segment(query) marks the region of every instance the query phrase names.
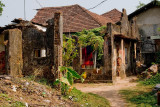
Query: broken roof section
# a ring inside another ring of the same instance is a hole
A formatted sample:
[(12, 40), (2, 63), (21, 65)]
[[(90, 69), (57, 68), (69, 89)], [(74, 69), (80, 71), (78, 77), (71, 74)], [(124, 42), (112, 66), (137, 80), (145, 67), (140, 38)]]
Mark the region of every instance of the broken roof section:
[[(128, 16), (129, 19), (131, 19), (131, 18), (136, 16), (143, 12), (144, 12), (149, 9), (155, 7), (160, 7), (160, 2), (156, 0), (155, 0), (153, 1), (152, 1), (146, 5), (142, 7), (139, 9), (138, 9), (129, 15)], [(158, 14), (158, 13), (157, 12), (157, 14)]]
[(45, 22), (54, 17), (54, 13), (57, 12), (62, 12), (63, 14), (63, 20), (64, 26), (63, 31), (66, 32), (78, 32), (83, 30), (84, 29), (88, 30), (91, 29), (95, 28), (100, 27), (107, 24), (109, 22), (113, 23), (113, 22), (110, 18), (106, 18), (95, 13), (91, 12), (84, 8), (76, 4), (76, 5), (67, 6), (59, 7), (47, 7), (39, 9), (37, 9), (38, 11), (36, 15), (31, 21), (36, 24), (38, 24), (43, 26), (47, 26), (47, 23)]
[(46, 28), (32, 23), (32, 22), (24, 20), (20, 18), (18, 19), (13, 19), (15, 20), (11, 21), (12, 23), (8, 25), (7, 25), (4, 27), (0, 27), (0, 32), (1, 34), (4, 30), (17, 28), (28, 27), (33, 27), (42, 32), (46, 32)]
[(120, 10), (114, 9), (101, 15), (102, 16), (108, 18), (109, 18), (115, 23), (119, 22), (121, 20), (122, 12), (118, 11)]

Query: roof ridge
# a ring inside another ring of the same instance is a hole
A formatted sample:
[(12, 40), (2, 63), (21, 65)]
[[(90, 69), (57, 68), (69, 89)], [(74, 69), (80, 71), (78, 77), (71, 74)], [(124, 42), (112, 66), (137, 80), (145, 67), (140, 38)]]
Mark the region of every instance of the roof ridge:
[(70, 7), (78, 5), (79, 4), (75, 4), (71, 5), (63, 6), (49, 7), (45, 7), (38, 9), (35, 10), (49, 9), (62, 8)]
[[(95, 18), (90, 13), (95, 14), (101, 17), (101, 16), (95, 13), (94, 13), (80, 6), (80, 5), (78, 5), (82, 10), (84, 10), (89, 16), (92, 17), (93, 20), (95, 20), (100, 26), (102, 26), (101, 22), (99, 22), (100, 21)], [(89, 12), (90, 12), (90, 13)], [(102, 17), (103, 17), (103, 16)], [(105, 18), (105, 17), (104, 17)], [(111, 21), (112, 21), (112, 20)]]
[(122, 13), (121, 11), (120, 11), (116, 8), (115, 8), (111, 10), (100, 15), (104, 15), (111, 12), (112, 11), (116, 10), (117, 12)]

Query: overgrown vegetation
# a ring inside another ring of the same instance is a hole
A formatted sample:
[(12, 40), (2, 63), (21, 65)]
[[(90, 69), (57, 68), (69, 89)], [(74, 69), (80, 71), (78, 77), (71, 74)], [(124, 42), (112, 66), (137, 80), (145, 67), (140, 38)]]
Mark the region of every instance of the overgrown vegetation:
[(160, 74), (158, 73), (154, 76), (153, 76), (150, 78), (143, 81), (141, 81), (139, 82), (143, 85), (152, 85), (153, 86), (160, 83)]
[(81, 32), (76, 33), (75, 35), (77, 35), (79, 39), (79, 43), (80, 43), (82, 47), (90, 46), (90, 45), (92, 46), (94, 51), (96, 50), (97, 52), (97, 57), (98, 55), (97, 59), (98, 61), (102, 60), (103, 52), (104, 39), (103, 38), (105, 34), (104, 31), (105, 33), (106, 26), (104, 26), (90, 30), (84, 30)]
[(2, 15), (3, 7), (5, 6), (2, 2), (1, 0), (0, 1), (0, 17)]
[(83, 93), (75, 88), (74, 88), (69, 95), (65, 96), (65, 98), (67, 98), (68, 100), (68, 98), (76, 103), (80, 106), (83, 107), (110, 107), (109, 100), (108, 102), (105, 98), (101, 97), (98, 95), (90, 93)]
[(135, 7), (138, 9), (143, 8), (141, 7), (145, 6), (145, 4), (139, 1), (139, 5)]
[(55, 79), (57, 80), (53, 83), (56, 85), (60, 85), (62, 95), (68, 95), (71, 91), (73, 88), (73, 86), (74, 80), (79, 79), (81, 79), (83, 83), (84, 80), (78, 73), (71, 68), (62, 66), (63, 67), (59, 67), (59, 71), (62, 73), (62, 77), (58, 79)]
[(137, 107), (155, 107), (157, 103), (157, 97), (155, 96), (155, 92), (152, 92), (152, 90), (155, 85), (160, 83), (160, 75), (158, 72), (156, 75), (151, 77), (151, 78), (143, 80), (144, 81), (139, 81), (139, 83), (136, 87), (128, 89), (122, 90), (120, 92), (123, 96), (130, 104), (131, 105)]
[(74, 34), (71, 35), (73, 36), (68, 35), (70, 36), (63, 35), (63, 65), (68, 67), (72, 65), (73, 59), (77, 57), (78, 55), (78, 53), (79, 45), (83, 46), (81, 47), (83, 48), (89, 46), (93, 47), (93, 51), (97, 51), (97, 61), (102, 62), (103, 50), (104, 39), (103, 38), (105, 34), (104, 32), (105, 32), (106, 27), (104, 26), (101, 27), (89, 30), (83, 30), (82, 32), (78, 32)]
[(75, 40), (77, 39), (69, 36), (68, 38), (66, 35), (63, 35), (63, 65), (69, 67), (71, 64), (74, 58), (76, 58), (77, 54), (78, 56), (78, 51), (77, 53), (78, 50), (77, 51), (78, 48), (78, 42)]

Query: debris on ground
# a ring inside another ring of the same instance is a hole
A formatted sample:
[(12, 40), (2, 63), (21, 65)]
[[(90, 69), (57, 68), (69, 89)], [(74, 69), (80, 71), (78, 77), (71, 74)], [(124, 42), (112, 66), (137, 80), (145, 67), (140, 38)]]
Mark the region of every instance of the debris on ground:
[(55, 89), (54, 91), (53, 88), (42, 85), (36, 82), (27, 80), (23, 78), (16, 78), (8, 76), (2, 75), (0, 75), (0, 105), (8, 106), (12, 106), (37, 107), (41, 106), (50, 107), (55, 107), (59, 106), (68, 107), (72, 107), (76, 105), (73, 102), (64, 100), (63, 98), (59, 99), (58, 93)]
[(148, 79), (157, 74), (158, 72), (158, 64), (154, 64), (147, 69), (141, 73), (142, 76), (145, 80), (145, 78)]

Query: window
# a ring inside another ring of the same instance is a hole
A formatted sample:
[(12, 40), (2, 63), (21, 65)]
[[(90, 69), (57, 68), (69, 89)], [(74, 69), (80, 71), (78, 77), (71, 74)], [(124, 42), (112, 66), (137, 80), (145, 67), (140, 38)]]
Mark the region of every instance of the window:
[(46, 57), (46, 50), (45, 49), (41, 49), (41, 57)]
[(45, 49), (41, 49), (40, 51), (40, 49), (36, 49), (35, 51), (34, 49), (34, 56), (35, 58), (42, 57), (46, 57), (46, 50)]

